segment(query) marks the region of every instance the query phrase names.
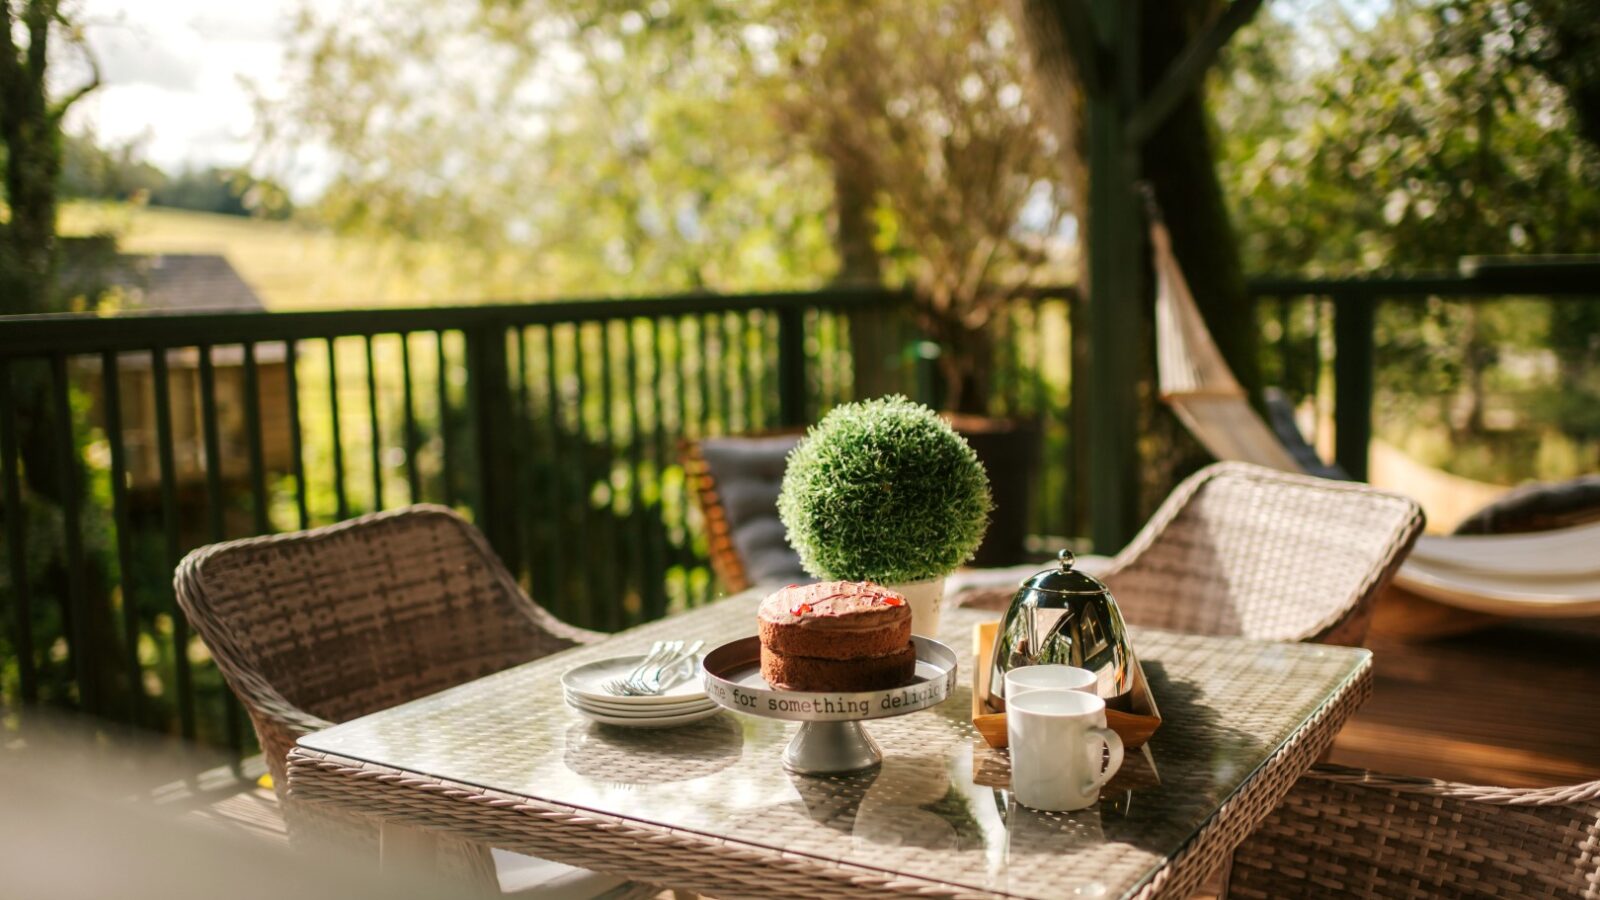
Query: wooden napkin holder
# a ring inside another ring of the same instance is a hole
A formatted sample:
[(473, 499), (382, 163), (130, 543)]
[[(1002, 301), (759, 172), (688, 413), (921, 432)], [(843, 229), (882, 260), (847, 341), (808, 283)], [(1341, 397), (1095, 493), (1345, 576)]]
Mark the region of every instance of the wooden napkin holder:
[[(1008, 736), (1005, 712), (991, 709), (986, 702), (989, 695), (990, 675), (993, 669), (992, 658), (999, 622), (986, 622), (974, 627), (974, 658), (976, 662), (972, 695), (972, 722), (989, 746), (996, 749), (1008, 747)], [(1135, 661), (1132, 700), (1133, 712), (1106, 709), (1107, 724), (1123, 741), (1125, 748), (1130, 750), (1143, 746), (1159, 727), (1162, 721), (1141, 666)]]

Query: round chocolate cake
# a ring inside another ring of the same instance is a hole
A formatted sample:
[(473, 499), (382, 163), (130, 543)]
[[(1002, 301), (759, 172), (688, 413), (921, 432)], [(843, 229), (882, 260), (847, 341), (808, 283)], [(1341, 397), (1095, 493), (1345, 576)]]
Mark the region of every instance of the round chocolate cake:
[(913, 679), (916, 655), (911, 639), (911, 609), (902, 595), (871, 583), (835, 581), (809, 585), (790, 585), (766, 597), (758, 611), (762, 677), (775, 689), (805, 691), (864, 691), (898, 687)]

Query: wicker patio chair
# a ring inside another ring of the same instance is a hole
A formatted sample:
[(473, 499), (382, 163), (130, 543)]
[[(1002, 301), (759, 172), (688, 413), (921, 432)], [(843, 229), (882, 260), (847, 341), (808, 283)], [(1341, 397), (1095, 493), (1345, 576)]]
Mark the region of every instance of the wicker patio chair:
[[(1087, 558), (1084, 566), (1110, 586), (1128, 623), (1190, 633), (1356, 645), (1363, 641), (1376, 595), (1402, 561), (1424, 525), (1416, 502), (1362, 485), (1296, 475), (1238, 462), (1209, 465), (1180, 484), (1128, 546), (1111, 560)], [(971, 591), (957, 601), (964, 605), (999, 606), (1009, 600), (1015, 579), (1005, 586)]]
[[(294, 840), (323, 840), (334, 834), (354, 848), (376, 851), (378, 830), (358, 819), (305, 814), (287, 795), (286, 756), (299, 736), (603, 637), (560, 622), (526, 596), (474, 527), (446, 507), (419, 505), (306, 531), (233, 541), (196, 549), (181, 562), (174, 577), (178, 602), (251, 719)], [(615, 888), (619, 880), (528, 858), (457, 846), (453, 856), (480, 887), (538, 888), (591, 876), (597, 891)]]
[(1600, 894), (1600, 781), (1548, 789), (1514, 789), (1477, 786), (1410, 777), (1382, 775), (1344, 767), (1318, 766), (1296, 783), (1285, 800), (1234, 853), (1227, 897), (1266, 898), (1318, 896), (1408, 898), (1459, 897), (1594, 897)]
[(733, 594), (758, 584), (801, 582), (812, 580), (801, 567), (798, 554), (789, 545), (776, 506), (788, 455), (803, 435), (796, 431), (761, 435), (717, 437), (683, 442), (680, 455), (704, 521), (711, 567), (725, 589)]
[(1100, 575), (1116, 597), (1127, 620), (1133, 624), (1198, 634), (1235, 635), (1260, 639), (1359, 645), (1365, 636), (1375, 598), (1407, 554), (1423, 527), (1423, 512), (1413, 500), (1363, 486), (1286, 473), (1244, 463), (1218, 463), (1201, 470), (1179, 485), (1135, 538)]

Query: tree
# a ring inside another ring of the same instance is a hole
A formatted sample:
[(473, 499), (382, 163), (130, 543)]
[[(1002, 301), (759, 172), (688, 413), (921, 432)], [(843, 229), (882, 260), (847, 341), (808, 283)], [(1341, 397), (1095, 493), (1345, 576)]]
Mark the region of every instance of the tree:
[[(1221, 173), (1235, 204), (1248, 270), (1344, 275), (1377, 271), (1451, 270), (1466, 255), (1591, 253), (1600, 247), (1600, 151), (1585, 138), (1582, 94), (1550, 72), (1550, 37), (1526, 3), (1401, 0), (1371, 19), (1345, 15), (1339, 6), (1318, 15), (1264, 16), (1229, 49), (1214, 107), (1223, 137)], [(1563, 370), (1554, 392), (1527, 378), (1516, 389), (1570, 437), (1595, 436), (1595, 305), (1567, 302), (1546, 309), (1526, 303), (1446, 303), (1386, 304), (1378, 312), (1377, 426), (1392, 441), (1439, 431), (1430, 461), (1481, 477), (1513, 481), (1541, 474), (1530, 468), (1536, 451), (1491, 453), (1483, 423), (1487, 397), (1508, 378), (1494, 365), (1501, 356), (1533, 357), (1551, 348)]]
[(1050, 131), (1027, 106), (1014, 36), (1005, 17), (978, 3), (907, 0), (658, 4), (488, 4), (460, 15), (433, 0), (413, 0), (334, 19), (307, 10), (292, 59), (301, 85), (276, 115), (287, 136), (317, 139), (335, 149), (337, 173), (322, 210), (336, 222), (419, 235), (469, 238), (474, 245), (521, 255), (546, 292), (612, 290), (796, 288), (828, 279), (910, 284), (918, 319), (941, 341), (951, 404), (981, 412), (989, 399), (989, 319), (1049, 260), (1066, 207)]
[(334, 177), (316, 213), (341, 228), (461, 245), (462, 268), (507, 271), (518, 293), (545, 295), (787, 288), (819, 284), (833, 264), (825, 222), (829, 195), (826, 171), (812, 160), (794, 159), (745, 68), (745, 37), (711, 4), (691, 15), (672, 10), (664, 22), (633, 9), (636, 4), (488, 3), (466, 6), (430, 0), (367, 4), (333, 17), (309, 3), (302, 12), (290, 50), (290, 72), (297, 85), (270, 113), (272, 146), (312, 143), (328, 148)]
[(1053, 262), (1056, 278), (1065, 274), (1060, 234), (1072, 197), (1058, 166), (1059, 139), (1026, 102), (1019, 48), (1009, 20), (982, 3), (877, 0), (871, 3), (824, 2), (774, 10), (769, 18), (791, 60), (771, 81), (780, 120), (834, 172), (836, 227), (844, 273), (907, 283), (919, 327), (940, 344), (946, 406), (960, 412), (985, 413), (992, 394), (994, 321)]
[[(0, 235), (0, 312), (43, 312), (52, 308), (58, 180), (62, 166), (61, 121), (69, 107), (100, 85), (100, 73), (94, 57), (88, 50), (83, 34), (59, 0), (2, 0), (0, 10), (3, 15), (0, 50), (0, 137), (6, 146), (5, 185), (10, 218)], [(52, 97), (47, 71), (52, 61), (51, 40), (58, 39), (79, 50), (89, 69), (88, 79), (60, 97)]]

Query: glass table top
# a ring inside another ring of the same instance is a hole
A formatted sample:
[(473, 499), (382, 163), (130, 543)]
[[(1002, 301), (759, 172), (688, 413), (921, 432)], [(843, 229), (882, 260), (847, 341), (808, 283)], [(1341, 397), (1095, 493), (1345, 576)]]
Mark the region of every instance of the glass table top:
[(798, 724), (726, 712), (677, 729), (637, 730), (590, 723), (564, 704), (559, 678), (566, 669), (591, 660), (640, 652), (657, 638), (705, 638), (710, 646), (755, 633), (756, 596), (743, 595), (303, 737), (300, 746), (337, 756), (756, 846), (923, 877), (976, 890), (1027, 897), (1120, 896), (1145, 882), (1198, 831), (1261, 765), (1323, 706), (1359, 680), (1371, 657), (1364, 649), (1193, 636), (1134, 629), (1131, 637), (1165, 721), (1144, 750), (1132, 752), (1096, 807), (1075, 813), (1045, 813), (1018, 806), (1009, 795), (1007, 755), (987, 747), (971, 725), (972, 628), (995, 613), (947, 609), (941, 637), (958, 655), (961, 674), (955, 695), (936, 708), (865, 724), (885, 753), (881, 768), (854, 776), (794, 776), (782, 767), (782, 752)]

